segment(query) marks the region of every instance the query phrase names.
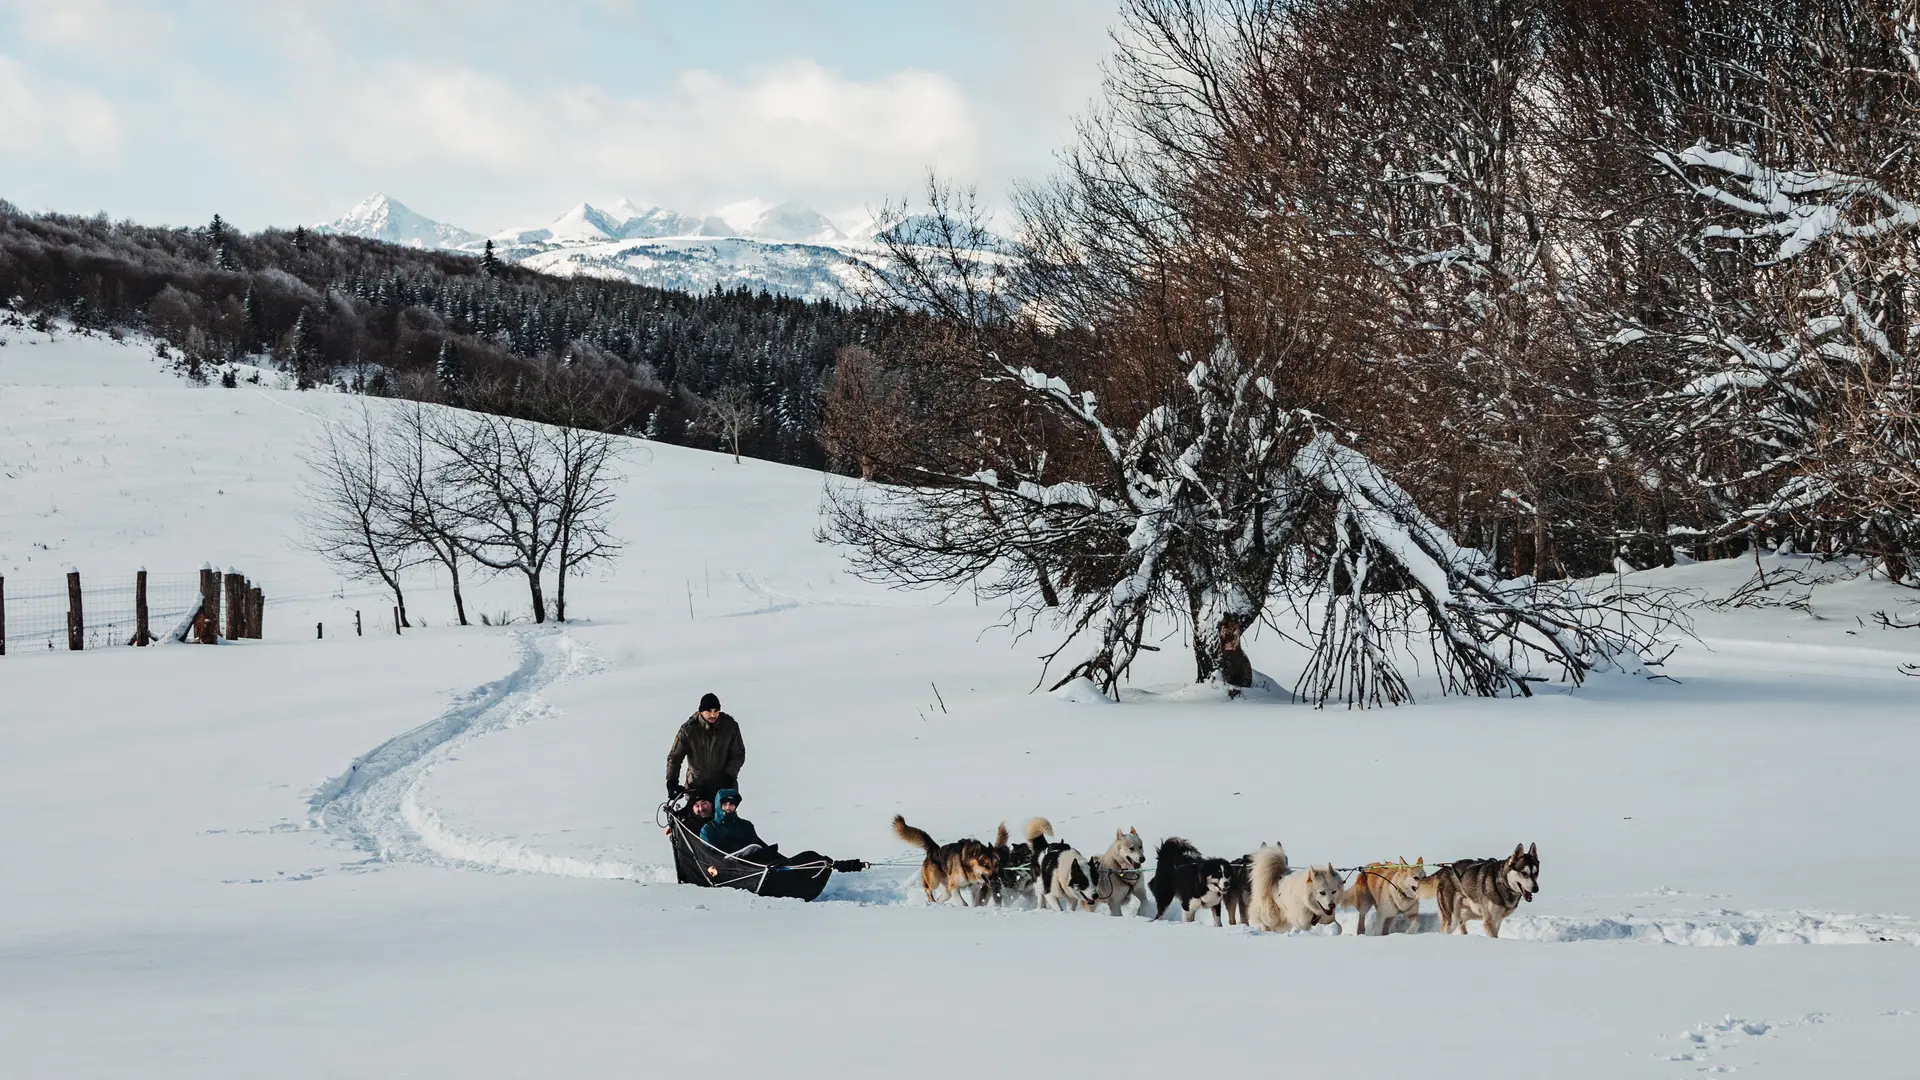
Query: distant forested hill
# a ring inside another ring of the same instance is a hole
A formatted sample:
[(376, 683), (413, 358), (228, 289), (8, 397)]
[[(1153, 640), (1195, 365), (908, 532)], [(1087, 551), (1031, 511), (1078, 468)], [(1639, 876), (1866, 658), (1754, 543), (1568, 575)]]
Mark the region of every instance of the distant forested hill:
[(244, 360), (280, 369), (301, 387), (331, 382), (351, 391), (452, 403), (497, 412), (647, 434), (668, 442), (718, 445), (701, 424), (710, 398), (751, 403), (743, 453), (815, 468), (826, 463), (817, 435), (825, 389), (840, 348), (880, 344), (897, 316), (740, 290), (695, 295), (612, 281), (554, 278), (489, 260), (300, 230), (241, 233), (217, 218), (202, 228), (158, 228), (94, 217), (23, 213), (0, 201), (0, 301), (32, 319), (66, 318), (83, 328), (141, 330), (168, 342), (191, 375), (210, 381), (232, 380), (227, 365)]

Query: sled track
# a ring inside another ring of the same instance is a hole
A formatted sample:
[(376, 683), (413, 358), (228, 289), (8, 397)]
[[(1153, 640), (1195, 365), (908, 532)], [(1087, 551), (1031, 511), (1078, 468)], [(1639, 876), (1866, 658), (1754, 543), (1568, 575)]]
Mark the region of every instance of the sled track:
[(544, 689), (569, 676), (592, 668), (593, 662), (571, 637), (556, 629), (517, 633), (520, 661), (509, 675), (474, 689), (435, 719), (384, 742), (352, 762), (346, 772), (323, 783), (309, 802), (309, 822), (348, 842), (378, 861), (421, 863), (498, 871), (516, 871), (573, 877), (651, 881), (673, 881), (670, 867), (542, 854), (515, 840), (466, 836), (447, 826), (436, 812), (419, 802), (419, 785), (435, 766), (470, 741), (557, 713), (540, 696)]

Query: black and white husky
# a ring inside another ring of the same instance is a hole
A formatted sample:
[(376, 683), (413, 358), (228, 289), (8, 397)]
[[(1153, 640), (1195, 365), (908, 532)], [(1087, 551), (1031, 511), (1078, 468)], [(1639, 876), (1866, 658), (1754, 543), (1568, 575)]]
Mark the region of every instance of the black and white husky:
[(1041, 849), (1037, 862), (1034, 887), (1038, 905), (1043, 908), (1051, 906), (1056, 910), (1095, 910), (1097, 891), (1094, 873), (1087, 859), (1069, 844), (1058, 841)]
[(1181, 837), (1169, 837), (1157, 849), (1155, 872), (1147, 886), (1155, 901), (1155, 919), (1162, 917), (1169, 906), (1177, 900), (1184, 911), (1186, 921), (1193, 921), (1198, 911), (1204, 908), (1212, 912), (1216, 925), (1221, 925), (1221, 907), (1232, 886), (1232, 869), (1227, 859), (1206, 857), (1191, 843)]

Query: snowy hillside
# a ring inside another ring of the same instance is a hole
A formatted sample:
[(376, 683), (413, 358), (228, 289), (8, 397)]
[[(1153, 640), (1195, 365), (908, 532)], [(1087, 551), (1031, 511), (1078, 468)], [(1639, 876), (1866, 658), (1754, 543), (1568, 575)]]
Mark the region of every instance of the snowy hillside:
[[(1083, 1076), (1287, 1075), (1560, 1078), (1906, 1075), (1920, 1032), (1920, 863), (1911, 858), (1920, 683), (1897, 670), (1920, 657), (1920, 632), (1881, 628), (1871, 613), (1920, 614), (1920, 598), (1862, 576), (1770, 591), (1759, 606), (1699, 609), (1661, 682), (1614, 677), (1524, 700), (1443, 700), (1368, 712), (1219, 698), (1184, 686), (1181, 650), (1153, 654), (1124, 705), (1082, 704), (1032, 692), (1042, 640), (1012, 636), (973, 597), (892, 593), (850, 579), (837, 553), (813, 540), (821, 477), (801, 470), (666, 445), (630, 445), (616, 528), (629, 547), (610, 573), (575, 583), (568, 626), (452, 627), (449, 594), (422, 571), (408, 601), (431, 624), (398, 636), (379, 616), (390, 602), (302, 550), (300, 446), (359, 399), (254, 386), (189, 386), (137, 343), (0, 331), (0, 570), (10, 594), (76, 567), (94, 576), (233, 565), (268, 593), (265, 639), (225, 645), (33, 651), (0, 657), (0, 812), (12, 872), (0, 894), (0, 1043), (10, 1077), (782, 1075), (960, 1077), (1001, 1069)], [(923, 904), (914, 858), (887, 829), (895, 812), (946, 841), (1043, 814), (1089, 853), (1128, 826), (1230, 857), (1277, 838), (1302, 862), (1466, 858), (1539, 843), (1543, 886), (1501, 936), (1259, 934), (1243, 928)], [(708, 689), (741, 721), (748, 748), (742, 810), (770, 840), (894, 864), (836, 878), (824, 902), (806, 904), (675, 885), (655, 813), (671, 733)], [(1754, 574), (1747, 558), (1638, 575), (1701, 596), (1727, 596)], [(505, 579), (472, 588), (469, 610), (524, 615), (525, 592)], [(1247, 644), (1262, 669), (1290, 678), (1300, 654), (1267, 631)], [(1836, 568), (1784, 554), (1765, 565), (1832, 577)]]
[(316, 229), (418, 246), (447, 248), (478, 254), (491, 240), (499, 257), (548, 273), (630, 280), (640, 284), (697, 292), (740, 287), (814, 299), (847, 299), (858, 282), (858, 263), (878, 258), (879, 246), (871, 242), (872, 222), (864, 218), (850, 235), (824, 215), (802, 204), (754, 199), (724, 206), (696, 216), (660, 207), (641, 207), (624, 198), (605, 208), (581, 202), (546, 224), (505, 229), (486, 237), (421, 217), (380, 194)]

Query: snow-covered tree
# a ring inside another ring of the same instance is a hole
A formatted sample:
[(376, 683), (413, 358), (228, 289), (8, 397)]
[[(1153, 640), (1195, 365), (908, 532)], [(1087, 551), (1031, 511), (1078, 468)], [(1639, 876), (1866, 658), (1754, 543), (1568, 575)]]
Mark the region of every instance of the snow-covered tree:
[(460, 402), (465, 375), (458, 351), (451, 339), (443, 339), (440, 345), (435, 365), (435, 377), (444, 400), (451, 403)]

